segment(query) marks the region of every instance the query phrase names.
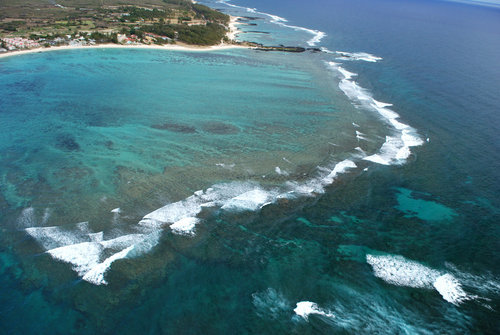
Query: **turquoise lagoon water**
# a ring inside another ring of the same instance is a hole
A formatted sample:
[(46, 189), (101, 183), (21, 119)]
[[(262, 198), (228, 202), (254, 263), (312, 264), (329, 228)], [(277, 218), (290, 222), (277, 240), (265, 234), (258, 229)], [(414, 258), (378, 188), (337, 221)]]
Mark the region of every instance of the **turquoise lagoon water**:
[(180, 52), (113, 49), (58, 51), (0, 59), (0, 115), (1, 177), (0, 322), (6, 334), (30, 333), (275, 334), (387, 333), (392, 334), (496, 334), (499, 328), (498, 231), (498, 117), (494, 110), (500, 103), (495, 91), (500, 88), (494, 31), (498, 23), (498, 10), (434, 1), (330, 1), (233, 1), (206, 1), (201, 2), (240, 17), (241, 38), (271, 45), (298, 45), (323, 49), (296, 54), (235, 50), (212, 52)]

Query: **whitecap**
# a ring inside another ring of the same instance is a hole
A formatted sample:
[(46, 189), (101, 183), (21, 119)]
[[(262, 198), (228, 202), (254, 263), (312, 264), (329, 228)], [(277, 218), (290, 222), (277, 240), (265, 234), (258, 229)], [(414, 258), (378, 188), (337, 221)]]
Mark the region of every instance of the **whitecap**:
[(47, 224), (51, 214), (51, 212), (49, 208), (45, 208), (44, 213), (42, 219), (41, 225), (44, 226)]
[(295, 314), (301, 317), (307, 321), (309, 317), (309, 315), (313, 314), (320, 315), (330, 318), (335, 318), (335, 316), (331, 311), (324, 309), (320, 308), (316, 303), (308, 301), (301, 301), (303, 302), (298, 302), (295, 309), (294, 310)]
[(323, 179), (326, 184), (331, 184), (336, 177), (340, 174), (345, 173), (348, 169), (352, 169), (357, 167), (357, 165), (351, 160), (345, 159), (347, 160), (342, 161), (335, 165), (334, 169)]
[(228, 1), (220, 0), (218, 2), (234, 8), (238, 8), (243, 9), (251, 13), (269, 17), (271, 23), (275, 24), (298, 31), (304, 31), (314, 36), (306, 42), (310, 47), (316, 46), (327, 34), (318, 30), (310, 29), (303, 27), (292, 25), (287, 24), (288, 20), (282, 17), (275, 15), (263, 12), (257, 11), (257, 9), (235, 5)]
[(74, 244), (52, 249), (47, 251), (53, 258), (72, 264), (72, 269), (81, 276), (83, 276), (91, 269), (99, 263), (101, 253), (104, 248), (100, 243), (92, 242), (81, 242), (83, 243)]
[(119, 259), (125, 258), (131, 250), (132, 250), (133, 246), (131, 246), (119, 252), (118, 252), (107, 258), (101, 263), (96, 264), (83, 275), (82, 279), (93, 284), (98, 285), (105, 285), (109, 283), (104, 279), (104, 275), (108, 270), (113, 262)]
[(25, 231), (43, 247), (47, 250), (78, 243), (90, 240), (88, 234), (91, 233), (87, 225), (82, 223), (75, 225), (71, 230), (71, 226), (59, 227), (60, 226), (46, 227), (36, 227), (26, 228)]
[(91, 241), (94, 242), (99, 242), (103, 241), (103, 231), (96, 233), (89, 233), (88, 235)]
[(440, 276), (434, 281), (433, 285), (436, 290), (440, 293), (444, 300), (457, 305), (467, 300), (471, 299), (464, 290), (456, 278), (450, 274), (445, 274)]
[(225, 169), (231, 169), (235, 167), (235, 164), (234, 163), (230, 164), (221, 163), (217, 163), (216, 166), (221, 167)]
[(112, 239), (99, 241), (99, 242), (104, 248), (111, 249), (124, 249), (129, 247), (130, 246), (139, 242), (144, 238), (144, 234), (129, 234), (120, 236), (117, 237)]
[(275, 171), (278, 175), (282, 175), (287, 176), (290, 174), (288, 172), (283, 170), (278, 166), (276, 168), (275, 166)]
[(178, 221), (171, 225), (170, 226), (172, 232), (177, 234), (184, 235), (194, 235), (194, 232), (195, 226), (199, 221), (200, 220), (194, 217), (187, 217)]
[(36, 226), (36, 224), (35, 211), (33, 207), (30, 207), (23, 209), (20, 215), (17, 220), (17, 227), (21, 229)]
[(362, 52), (353, 53), (340, 51), (336, 51), (335, 53), (339, 55), (338, 59), (345, 60), (355, 60), (355, 61), (359, 60), (369, 62), (376, 62), (382, 60), (382, 57), (379, 57), (368, 53)]
[(408, 260), (402, 256), (384, 255), (372, 255), (368, 254), (366, 257), (366, 262), (372, 266), (375, 276), (382, 279), (388, 283), (400, 286), (405, 286), (419, 288), (431, 288), (434, 281), (440, 276), (440, 272), (431, 269), (415, 261)]
[[(397, 120), (401, 116), (389, 108), (393, 104), (378, 101), (373, 98), (369, 91), (359, 86), (355, 81), (350, 80), (357, 75), (346, 70), (337, 63), (333, 62), (326, 63), (333, 69), (339, 72), (343, 78), (339, 83), (339, 87), (355, 106), (376, 111), (392, 128), (397, 133), (391, 136), (386, 136), (386, 140), (381, 147), (378, 153), (372, 154), (363, 159), (384, 165), (403, 164), (411, 154), (411, 147), (423, 145), (424, 143), (414, 128)], [(367, 140), (360, 131), (356, 131), (356, 136), (358, 140)]]
[(355, 132), (356, 134), (356, 138), (359, 140), (367, 140), (365, 141), (369, 140), (366, 138), (366, 134), (365, 134), (361, 132), (357, 131)]
[(474, 299), (478, 297), (466, 293), (458, 279), (451, 274), (436, 270), (428, 267), (415, 261), (410, 260), (398, 255), (374, 255), (366, 254), (366, 262), (371, 265), (375, 276), (382, 279), (386, 282), (395, 285), (416, 288), (436, 289), (445, 301), (458, 305), (467, 300)]
[(260, 208), (264, 204), (268, 202), (276, 196), (262, 189), (255, 189), (250, 191), (249, 191), (232, 198), (225, 202), (221, 208), (225, 210), (232, 210), (236, 211), (245, 210), (254, 211)]

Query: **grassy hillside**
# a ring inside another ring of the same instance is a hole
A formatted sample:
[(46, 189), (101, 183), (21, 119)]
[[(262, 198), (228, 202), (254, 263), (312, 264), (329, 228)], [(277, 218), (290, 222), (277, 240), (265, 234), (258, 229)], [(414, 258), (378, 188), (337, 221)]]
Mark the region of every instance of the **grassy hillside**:
[(194, 4), (188, 0), (49, 0), (1, 0), (0, 5), (0, 37), (23, 37), (35, 39), (41, 37), (99, 33), (106, 35), (121, 33), (142, 35), (146, 33), (168, 32), (167, 37), (191, 44), (215, 44), (220, 42), (225, 33), (225, 27), (229, 21), (228, 16), (202, 5)]

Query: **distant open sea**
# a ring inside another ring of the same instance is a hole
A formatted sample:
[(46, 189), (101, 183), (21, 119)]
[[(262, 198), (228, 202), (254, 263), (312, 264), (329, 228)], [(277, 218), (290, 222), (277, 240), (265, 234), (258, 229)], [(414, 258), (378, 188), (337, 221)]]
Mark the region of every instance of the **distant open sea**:
[(268, 0), (198, 1), (239, 18), (237, 39), (271, 45), (300, 46), (308, 50), (301, 54), (235, 49), (220, 51), (180, 51), (113, 49), (62, 50), (1, 58), (0, 68), (0, 334), (499, 334), (500, 326), (500, 8), (434, 0)]

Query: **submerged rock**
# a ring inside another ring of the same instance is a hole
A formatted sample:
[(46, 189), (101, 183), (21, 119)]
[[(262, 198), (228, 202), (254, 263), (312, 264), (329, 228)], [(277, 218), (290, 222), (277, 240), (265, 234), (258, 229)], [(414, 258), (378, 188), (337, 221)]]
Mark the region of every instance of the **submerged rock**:
[(233, 125), (224, 123), (222, 122), (209, 122), (203, 125), (203, 130), (210, 133), (219, 135), (234, 134), (238, 133), (239, 132), (239, 128)]
[(56, 137), (56, 147), (63, 150), (70, 151), (76, 151), (80, 150), (80, 146), (76, 141), (72, 135), (68, 134), (61, 134)]
[(197, 132), (195, 127), (187, 125), (172, 123), (165, 123), (163, 124), (155, 124), (150, 127), (152, 128), (162, 130), (166, 130), (179, 133), (187, 133), (187, 134), (191, 133), (195, 133)]

